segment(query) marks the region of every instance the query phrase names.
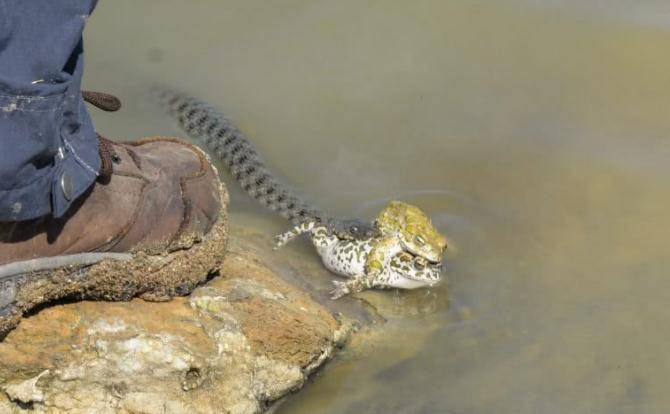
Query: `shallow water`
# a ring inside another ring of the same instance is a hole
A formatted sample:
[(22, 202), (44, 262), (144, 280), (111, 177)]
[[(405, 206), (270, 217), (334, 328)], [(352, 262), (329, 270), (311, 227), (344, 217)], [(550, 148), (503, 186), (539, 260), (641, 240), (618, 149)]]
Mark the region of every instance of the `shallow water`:
[[(449, 283), (430, 291), (365, 293), (364, 297), (379, 306), (390, 321), (381, 333), (331, 364), (318, 379), (283, 405), (280, 413), (670, 413), (670, 257), (666, 243), (670, 230), (668, 173), (670, 154), (670, 6), (664, 1), (455, 0), (451, 1), (250, 1), (102, 1), (86, 32), (87, 64), (86, 87), (113, 91), (122, 97), (127, 108), (119, 114), (94, 114), (96, 125), (104, 135), (127, 137), (159, 133), (174, 134), (177, 130), (144, 98), (143, 85), (157, 81), (175, 85), (217, 105), (253, 138), (275, 171), (315, 202), (339, 214), (372, 217), (388, 199), (402, 199), (422, 206), (452, 243), (446, 273)], [(231, 184), (233, 220), (277, 232), (286, 224), (260, 209)], [(288, 248), (315, 262), (316, 257), (304, 242)]]

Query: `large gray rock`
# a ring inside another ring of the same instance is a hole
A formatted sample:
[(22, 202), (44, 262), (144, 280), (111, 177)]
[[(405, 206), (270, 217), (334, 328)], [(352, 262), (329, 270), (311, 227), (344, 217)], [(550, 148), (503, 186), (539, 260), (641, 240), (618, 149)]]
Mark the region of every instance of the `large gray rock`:
[(285, 281), (269, 268), (249, 243), (233, 237), (221, 274), (189, 296), (162, 303), (152, 303), (137, 299), (130, 302), (80, 302), (49, 307), (22, 322), (0, 345), (0, 413), (21, 413), (27, 410), (37, 413), (254, 413), (263, 411), (271, 402), (302, 386), (307, 376), (326, 361), (349, 334), (350, 324), (342, 321), (303, 290)]

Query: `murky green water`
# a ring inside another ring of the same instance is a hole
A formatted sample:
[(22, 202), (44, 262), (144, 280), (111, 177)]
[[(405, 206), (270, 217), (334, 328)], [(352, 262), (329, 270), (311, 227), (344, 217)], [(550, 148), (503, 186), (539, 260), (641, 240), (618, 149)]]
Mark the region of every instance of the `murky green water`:
[[(94, 114), (100, 132), (125, 137), (176, 131), (144, 98), (140, 85), (158, 81), (176, 85), (216, 104), (255, 140), (275, 170), (317, 203), (345, 215), (373, 216), (388, 199), (400, 198), (422, 206), (454, 245), (447, 271), (449, 284), (427, 292), (365, 294), (390, 317), (386, 328), (368, 346), (335, 360), (317, 380), (281, 407), (280, 413), (670, 413), (670, 257), (668, 253), (670, 185), (670, 7), (666, 1), (455, 0), (451, 1), (351, 0), (337, 1), (146, 1), (114, 0), (101, 3), (87, 30), (87, 87), (117, 92), (127, 104), (120, 114)], [(285, 225), (234, 190), (233, 220), (277, 232)], [(291, 247), (315, 262), (317, 257), (304, 244)]]

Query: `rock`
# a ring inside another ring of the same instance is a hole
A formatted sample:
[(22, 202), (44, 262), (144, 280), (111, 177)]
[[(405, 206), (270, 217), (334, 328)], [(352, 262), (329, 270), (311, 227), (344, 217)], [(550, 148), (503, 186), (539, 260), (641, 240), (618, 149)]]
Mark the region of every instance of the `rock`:
[(341, 320), (302, 289), (285, 281), (261, 259), (249, 242), (233, 237), (220, 275), (188, 296), (161, 303), (154, 303), (136, 299), (129, 302), (80, 302), (51, 306), (26, 319), (0, 343), (0, 413), (21, 413), (28, 410), (35, 413), (261, 413), (269, 404), (303, 385), (307, 376), (323, 364), (348, 337), (352, 324)]
[(15, 383), (9, 383), (3, 387), (8, 398), (12, 401), (19, 403), (29, 404), (35, 402), (44, 402), (44, 393), (37, 387), (37, 383), (41, 377), (50, 372), (46, 370), (33, 378), (27, 379), (27, 380)]

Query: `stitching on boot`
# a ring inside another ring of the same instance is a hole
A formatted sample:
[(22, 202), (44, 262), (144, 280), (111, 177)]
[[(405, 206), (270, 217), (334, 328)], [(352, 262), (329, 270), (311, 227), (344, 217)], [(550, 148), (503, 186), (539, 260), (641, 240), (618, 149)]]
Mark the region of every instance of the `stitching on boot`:
[(141, 170), (141, 160), (140, 158), (135, 151), (129, 148), (125, 148), (128, 154), (138, 170)]
[(137, 146), (144, 145), (149, 143), (162, 142), (170, 142), (182, 145), (190, 149), (198, 158), (200, 165), (199, 170), (192, 174), (187, 176), (180, 177), (180, 190), (183, 206), (184, 204), (184, 214), (179, 227), (169, 244), (179, 244), (178, 242), (182, 237), (186, 229), (190, 225), (192, 217), (192, 205), (190, 201), (186, 196), (186, 187), (188, 182), (203, 177), (206, 173), (208, 163), (204, 154), (201, 149), (194, 145), (177, 138), (160, 136), (142, 139), (130, 145)]
[(180, 189), (182, 196), (182, 200), (184, 204), (185, 208), (184, 220), (172, 241), (176, 241), (181, 237), (188, 225), (190, 225), (192, 219), (193, 207), (191, 201), (186, 197), (187, 185), (190, 181), (196, 180), (206, 175), (207, 164), (208, 164), (203, 152), (197, 146), (190, 144), (186, 144), (196, 155), (198, 157), (200, 164), (200, 169), (195, 173), (189, 176), (180, 177)]
[(143, 184), (141, 188), (138, 201), (133, 212), (132, 218), (129, 221), (114, 238), (104, 245), (103, 246), (104, 250), (111, 250), (123, 240), (126, 236), (135, 223), (138, 217), (145, 198), (146, 193), (145, 189), (148, 187), (149, 183), (144, 177), (139, 177), (143, 179)]

